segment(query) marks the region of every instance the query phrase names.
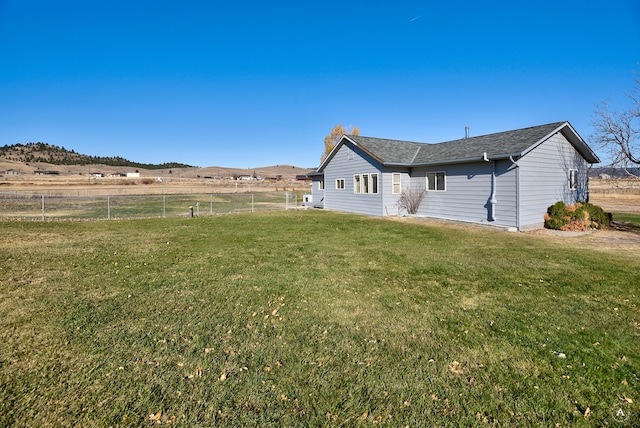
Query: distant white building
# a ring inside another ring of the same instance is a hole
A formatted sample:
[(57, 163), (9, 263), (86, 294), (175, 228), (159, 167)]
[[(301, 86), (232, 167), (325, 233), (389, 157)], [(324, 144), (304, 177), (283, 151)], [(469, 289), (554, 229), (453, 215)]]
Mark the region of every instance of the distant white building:
[(128, 172), (130, 173), (126, 173), (126, 177), (131, 178), (138, 178), (140, 177), (140, 173), (138, 172)]

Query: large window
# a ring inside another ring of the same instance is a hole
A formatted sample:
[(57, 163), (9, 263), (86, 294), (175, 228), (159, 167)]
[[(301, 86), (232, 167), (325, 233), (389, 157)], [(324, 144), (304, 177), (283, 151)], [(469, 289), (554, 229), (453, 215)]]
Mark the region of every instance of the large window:
[(395, 194), (400, 194), (401, 192), (401, 174), (399, 173), (393, 173), (392, 176), (392, 193)]
[(354, 175), (354, 194), (378, 194), (378, 173), (373, 173), (371, 174), (358, 174)]
[(320, 180), (319, 182), (318, 180), (318, 189), (320, 190), (324, 190), (325, 186), (324, 185), (324, 180)]
[(336, 189), (340, 190), (344, 190), (345, 188), (345, 180), (343, 179), (336, 179)]
[(427, 172), (427, 190), (432, 191), (445, 191), (446, 187), (445, 172)]
[(569, 189), (574, 190), (578, 188), (578, 171), (574, 169), (570, 169), (569, 172)]

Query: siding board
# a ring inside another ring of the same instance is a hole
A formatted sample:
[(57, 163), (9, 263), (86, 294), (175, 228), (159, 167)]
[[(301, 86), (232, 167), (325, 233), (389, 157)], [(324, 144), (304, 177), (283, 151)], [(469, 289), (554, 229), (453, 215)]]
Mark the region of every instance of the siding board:
[(418, 213), (428, 217), (511, 226), (516, 226), (516, 172), (510, 161), (496, 161), (496, 170), (495, 188), (497, 198), (495, 221), (490, 221), (490, 203), (493, 168), (493, 162), (481, 162), (451, 165), (444, 167), (415, 168), (412, 175), (415, 185), (426, 186), (426, 172), (433, 172), (444, 171), (446, 175), (446, 191), (442, 192), (428, 191)]

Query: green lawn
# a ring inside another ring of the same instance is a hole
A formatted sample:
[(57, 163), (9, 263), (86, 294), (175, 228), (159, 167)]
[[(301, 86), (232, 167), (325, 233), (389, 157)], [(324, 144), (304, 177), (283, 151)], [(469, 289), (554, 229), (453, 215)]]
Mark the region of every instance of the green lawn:
[[(86, 222), (0, 222), (0, 426), (148, 426), (158, 423), (179, 426), (389, 426), (640, 426), (640, 259), (637, 254), (588, 247), (579, 237), (557, 244), (537, 236), (434, 223), (419, 224), (319, 211), (292, 211), (210, 217)], [(620, 405), (630, 418), (621, 425), (612, 416)]]
[(640, 214), (636, 213), (614, 213), (613, 216), (613, 220), (615, 221), (619, 221), (633, 224), (637, 226), (640, 226)]

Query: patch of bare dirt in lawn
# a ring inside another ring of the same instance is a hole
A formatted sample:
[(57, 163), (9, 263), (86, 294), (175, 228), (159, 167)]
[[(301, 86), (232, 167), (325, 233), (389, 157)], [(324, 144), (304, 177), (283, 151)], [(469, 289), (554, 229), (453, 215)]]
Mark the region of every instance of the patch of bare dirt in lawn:
[(604, 230), (598, 230), (586, 232), (567, 232), (545, 229), (541, 229), (528, 232), (526, 234), (540, 236), (552, 241), (567, 244), (573, 246), (579, 246), (588, 247), (605, 251), (611, 250), (616, 251), (622, 251), (629, 254), (636, 254), (640, 256), (640, 229), (636, 226), (618, 222), (614, 222), (611, 228)]

